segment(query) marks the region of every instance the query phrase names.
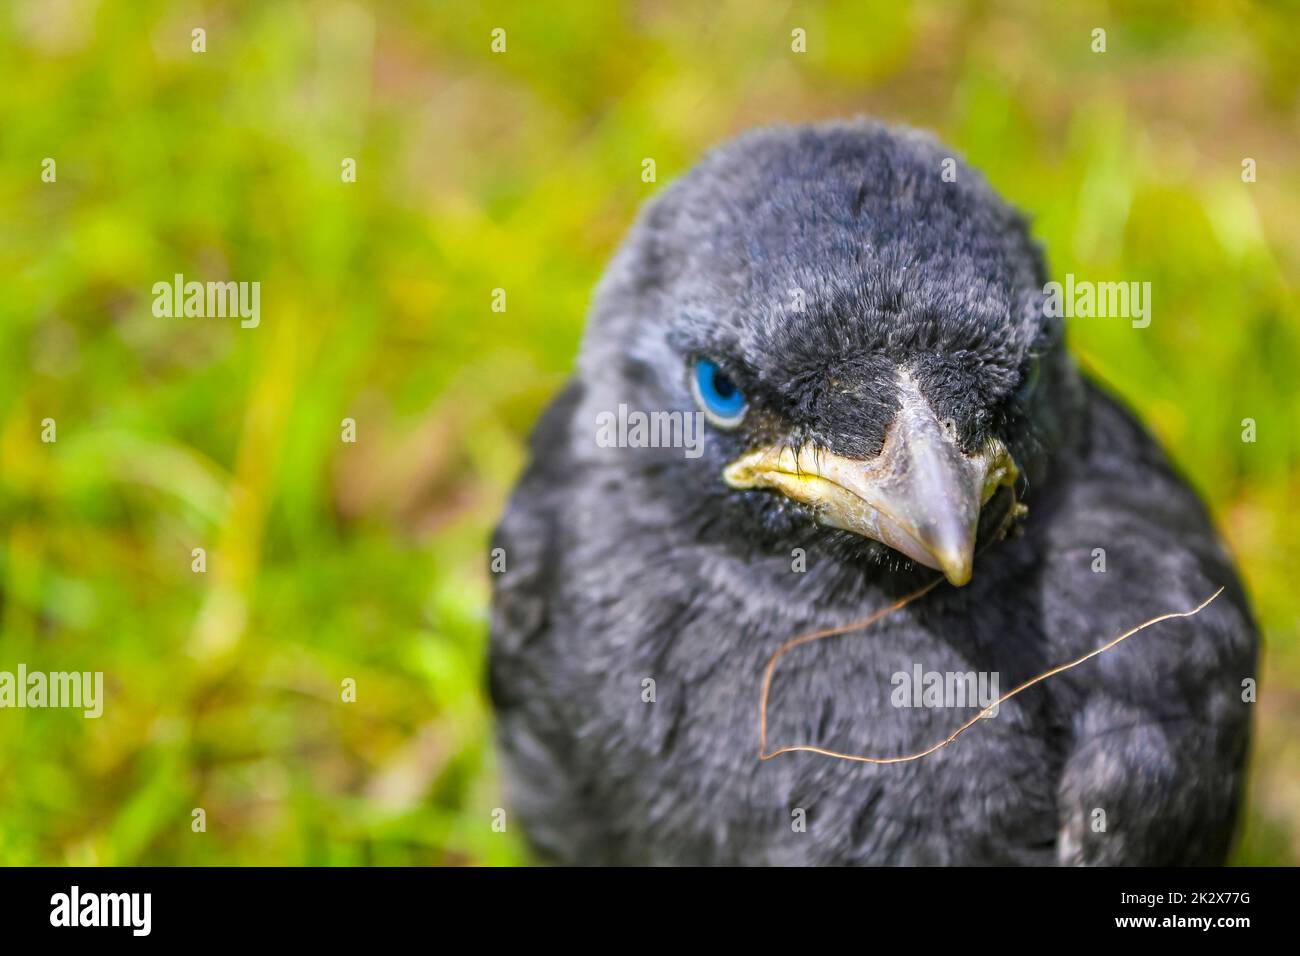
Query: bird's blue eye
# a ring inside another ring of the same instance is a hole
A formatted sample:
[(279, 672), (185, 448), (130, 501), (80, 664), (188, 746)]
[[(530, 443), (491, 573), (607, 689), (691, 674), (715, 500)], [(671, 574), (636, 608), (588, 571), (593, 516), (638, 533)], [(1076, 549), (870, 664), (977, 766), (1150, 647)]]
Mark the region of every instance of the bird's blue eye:
[(722, 428), (734, 428), (742, 421), (747, 408), (747, 403), (742, 392), (714, 361), (700, 357), (695, 364), (692, 375), (692, 387), (696, 400), (709, 420), (715, 425)]

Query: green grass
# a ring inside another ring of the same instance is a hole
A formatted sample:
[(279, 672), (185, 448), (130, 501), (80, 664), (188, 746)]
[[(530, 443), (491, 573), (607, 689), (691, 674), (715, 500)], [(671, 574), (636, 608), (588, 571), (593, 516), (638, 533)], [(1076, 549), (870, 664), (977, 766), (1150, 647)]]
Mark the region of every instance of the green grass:
[[(1152, 282), (1153, 324), (1137, 331), (1121, 320), (1078, 320), (1070, 333), (1080, 360), (1135, 405), (1209, 503), (1241, 563), (1266, 635), (1251, 792), (1240, 862), (1300, 861), (1300, 630), (1293, 581), (1300, 558), (1300, 320), (1293, 293), (1300, 260), (1299, 18), (1294, 4), (1014, 4), (466, 4), (15, 2), (0, 15), (0, 276), (0, 668), (104, 670), (110, 700), (98, 722), (67, 711), (0, 711), (0, 863), (516, 863), (528, 859), (517, 830), (492, 831), (498, 794), (483, 686), (487, 534), (521, 465), (526, 429), (569, 371), (592, 286), (639, 205), (716, 141), (754, 125), (865, 113), (935, 129), (1034, 217), (1054, 274)], [(174, 275), (262, 282), (262, 326), (152, 316), (151, 286)], [(490, 30), (507, 29), (507, 53), (489, 52)], [(207, 53), (191, 53), (191, 28), (207, 29)], [(808, 53), (789, 51), (794, 27), (808, 31)], [(1090, 52), (1092, 28), (1107, 29), (1107, 53)], [(357, 182), (340, 182), (342, 158), (357, 159)], [(1258, 182), (1241, 182), (1242, 158), (1257, 159)], [(207, 548), (207, 573), (190, 571), (194, 547)], [(658, 184), (640, 181), (644, 157), (656, 159)], [(1257, 420), (1258, 441), (1241, 442), (1241, 419)], [(490, 311), (492, 289), (507, 289), (507, 312)], [(44, 418), (57, 421), (57, 443), (40, 442)], [(57, 182), (41, 182), (43, 158), (57, 160)], [(357, 420), (358, 442), (339, 440), (346, 417)], [(207, 832), (191, 832), (191, 810), (206, 810)], [(356, 680), (357, 702), (340, 701), (344, 679)]]

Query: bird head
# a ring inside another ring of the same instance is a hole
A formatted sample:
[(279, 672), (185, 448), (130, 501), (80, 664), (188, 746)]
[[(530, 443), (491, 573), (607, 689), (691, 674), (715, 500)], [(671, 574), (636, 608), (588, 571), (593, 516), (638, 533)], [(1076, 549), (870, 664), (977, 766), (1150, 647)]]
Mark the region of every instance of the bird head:
[(760, 130), (717, 149), (646, 208), (599, 288), (581, 359), (581, 374), (600, 404), (701, 412), (708, 424), (702, 455), (674, 460), (660, 455), (640, 470), (647, 491), (673, 503), (697, 533), (744, 547), (820, 546), (894, 570), (938, 569), (956, 586), (972, 579), (977, 543), (1005, 529), (1026, 489), (1042, 481), (1067, 428), (1076, 378), (1062, 343), (1062, 329), (1044, 310), (1045, 265), (1022, 217), (998, 197), (978, 174), (926, 134), (863, 122)]

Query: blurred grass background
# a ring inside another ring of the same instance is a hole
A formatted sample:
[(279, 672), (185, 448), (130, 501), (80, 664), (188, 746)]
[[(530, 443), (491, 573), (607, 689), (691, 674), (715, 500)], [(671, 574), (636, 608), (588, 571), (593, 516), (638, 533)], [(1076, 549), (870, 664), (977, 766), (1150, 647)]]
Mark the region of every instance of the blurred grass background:
[[(1293, 292), (1300, 267), (1300, 20), (1295, 3), (589, 3), (117, 2), (12, 0), (0, 13), (0, 669), (104, 670), (109, 700), (100, 721), (69, 711), (0, 711), (0, 863), (504, 864), (528, 860), (519, 834), (491, 830), (496, 788), (482, 675), (487, 605), (486, 536), (522, 463), (522, 439), (570, 368), (591, 288), (640, 203), (713, 144), (755, 124), (867, 114), (935, 129), (1034, 218), (1055, 276), (1152, 282), (1153, 323), (1140, 331), (1119, 320), (1076, 321), (1071, 341), (1082, 362), (1134, 404), (1207, 499), (1240, 561), (1266, 635), (1251, 786), (1239, 863), (1300, 861), (1300, 624), (1295, 579), (1300, 563), (1300, 323)], [(190, 279), (261, 281), (262, 323), (153, 317), (151, 286), (180, 272)], [(190, 571), (194, 547), (208, 549), (207, 574)], [(640, 181), (645, 157), (656, 159), (659, 185)], [(342, 158), (357, 159), (357, 182), (341, 183)], [(42, 419), (57, 420), (57, 443), (40, 442)], [(344, 417), (357, 420), (357, 443), (339, 440)], [(507, 289), (507, 312), (490, 311), (492, 289)], [(57, 160), (57, 183), (40, 181), (43, 158)], [(1241, 182), (1243, 158), (1257, 160), (1258, 182)], [(205, 28), (207, 52), (191, 53), (192, 28)], [(806, 30), (807, 53), (791, 53), (792, 29)], [(190, 831), (194, 807), (206, 809), (207, 832)], [(343, 679), (357, 681), (356, 703), (340, 702)], [(506, 29), (506, 53), (488, 48), (495, 27)], [(1240, 440), (1246, 417), (1257, 420), (1258, 441)], [(1107, 30), (1107, 52), (1091, 52), (1096, 27)]]

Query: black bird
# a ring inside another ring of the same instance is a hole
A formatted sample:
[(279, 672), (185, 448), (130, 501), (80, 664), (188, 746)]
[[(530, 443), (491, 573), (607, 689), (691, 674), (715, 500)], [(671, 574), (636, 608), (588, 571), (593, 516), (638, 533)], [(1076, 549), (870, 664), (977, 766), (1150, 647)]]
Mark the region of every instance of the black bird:
[[(752, 132), (718, 149), (647, 205), (598, 287), (574, 379), (544, 414), (531, 440), (531, 461), (494, 536), (506, 569), (495, 577), (489, 674), (509, 806), (544, 859), (580, 864), (1205, 864), (1225, 860), (1241, 795), (1257, 637), (1242, 588), (1201, 503), (1134, 418), (1075, 369), (1045, 295), (1046, 266), (1023, 218), (930, 136), (858, 121)], [(848, 754), (903, 755), (937, 743), (980, 706), (897, 707), (901, 674), (996, 675), (1002, 692), (1163, 612), (1190, 610), (1222, 586), (1225, 593), (1196, 616), (1166, 621), (1014, 698), (944, 749), (915, 762), (878, 766), (800, 752), (759, 760), (758, 711), (765, 663), (792, 636), (861, 619), (942, 574), (946, 582), (863, 632), (812, 642), (785, 655), (770, 691), (768, 748), (805, 743)], [(606, 447), (601, 422), (638, 413), (676, 413), (650, 420), (680, 447)], [(690, 425), (697, 410), (708, 422), (695, 446)]]

